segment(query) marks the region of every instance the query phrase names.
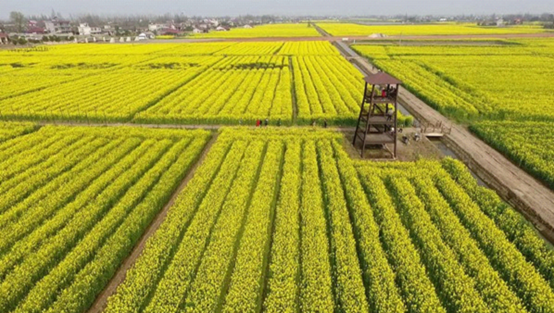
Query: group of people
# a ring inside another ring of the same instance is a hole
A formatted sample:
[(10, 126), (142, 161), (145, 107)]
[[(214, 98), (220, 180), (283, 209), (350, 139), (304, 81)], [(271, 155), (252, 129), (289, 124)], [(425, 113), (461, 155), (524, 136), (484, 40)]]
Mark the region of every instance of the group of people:
[[(413, 135), (413, 139), (415, 142), (419, 142), (421, 139), (421, 134), (418, 132), (417, 132)], [(409, 137), (407, 135), (403, 135), (402, 137), (402, 141), (404, 144), (408, 144), (409, 142)]]
[(392, 86), (391, 86), (387, 88), (383, 88), (381, 92), (381, 96), (384, 98), (386, 97), (395, 98), (398, 91), (398, 89)]
[[(260, 127), (264, 126), (265, 127), (269, 126), (269, 120), (267, 117), (265, 120), (259, 119), (256, 120), (256, 127)], [(324, 120), (323, 123), (323, 127), (325, 128), (329, 127), (328, 126), (327, 120)], [(316, 126), (316, 119), (312, 120), (311, 124), (314, 128)], [(282, 124), (281, 120), (280, 118), (277, 122), (276, 126), (281, 126)], [(243, 121), (241, 118), (239, 121), (239, 125), (243, 126)]]
[[(265, 126), (265, 127), (269, 126), (269, 120), (267, 117), (265, 120), (259, 119), (256, 120), (256, 127), (260, 127)], [(277, 122), (276, 126), (281, 126), (282, 123), (280, 118)], [(240, 119), (239, 121), (239, 125), (243, 126), (243, 119)]]
[(269, 123), (269, 119), (267, 117), (264, 122), (260, 119), (256, 120), (256, 127), (261, 127), (263, 123), (264, 124), (266, 124), (263, 126), (267, 127)]

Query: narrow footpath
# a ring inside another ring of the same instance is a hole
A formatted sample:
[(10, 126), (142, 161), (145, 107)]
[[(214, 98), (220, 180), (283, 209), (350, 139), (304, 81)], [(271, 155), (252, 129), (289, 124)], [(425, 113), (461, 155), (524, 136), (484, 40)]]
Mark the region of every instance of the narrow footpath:
[(87, 313), (102, 313), (106, 307), (109, 297), (114, 294), (120, 284), (124, 281), (126, 274), (134, 264), (137, 259), (142, 253), (146, 246), (148, 240), (156, 231), (164, 221), (170, 209), (179, 195), (188, 183), (193, 177), (197, 169), (203, 162), (212, 145), (217, 141), (218, 134), (214, 133), (209, 141), (204, 148), (201, 155), (187, 174), (179, 186), (174, 192), (168, 202), (158, 214), (149, 226), (133, 249), (130, 255), (126, 258), (112, 278), (101, 293), (99, 294)]

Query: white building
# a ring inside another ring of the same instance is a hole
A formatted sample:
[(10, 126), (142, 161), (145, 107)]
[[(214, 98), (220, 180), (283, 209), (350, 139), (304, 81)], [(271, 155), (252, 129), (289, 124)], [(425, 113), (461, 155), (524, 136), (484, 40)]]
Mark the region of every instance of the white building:
[(91, 27), (91, 34), (101, 34), (103, 33), (103, 29), (99, 27)]
[(78, 31), (80, 36), (90, 36), (92, 33), (92, 28), (86, 23), (80, 23), (79, 28), (78, 26)]
[(135, 41), (139, 41), (146, 40), (148, 39), (147, 35), (145, 33), (144, 33), (139, 34), (135, 39)]
[(52, 34), (66, 34), (71, 32), (71, 25), (69, 21), (65, 21), (54, 19), (50, 21), (45, 21), (45, 27), (48, 32)]
[(216, 28), (216, 31), (227, 31), (229, 30), (224, 27), (220, 26)]
[(254, 28), (250, 25), (244, 25), (244, 28), (247, 29), (251, 29)]
[(168, 25), (162, 24), (153, 23), (148, 25), (148, 30), (152, 32), (162, 30), (170, 27), (166, 26)]

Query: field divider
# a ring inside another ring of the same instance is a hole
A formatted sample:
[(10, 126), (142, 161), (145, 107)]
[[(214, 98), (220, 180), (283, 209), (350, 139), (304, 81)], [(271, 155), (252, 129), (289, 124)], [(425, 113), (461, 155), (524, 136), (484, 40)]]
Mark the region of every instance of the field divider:
[[(187, 283), (182, 290), (180, 301), (174, 303), (178, 311), (185, 311), (188, 306), (191, 292), (196, 289), (195, 283), (198, 277), (202, 277), (200, 273), (203, 267), (205, 255), (211, 253), (212, 242), (217, 242), (218, 229), (222, 229), (220, 223), (221, 219), (225, 218), (228, 213), (226, 204), (233, 201), (233, 198), (229, 195), (233, 195), (233, 190), (236, 186), (237, 182), (241, 182), (245, 179), (241, 175), (245, 168), (248, 169), (249, 159), (253, 157), (249, 154), (254, 154), (253, 146), (252, 142), (246, 143), (239, 162), (236, 169), (232, 173), (229, 185), (217, 212), (213, 219), (213, 223), (209, 228), (209, 232), (207, 233), (205, 242), (200, 245), (202, 249), (196, 260), (191, 260), (193, 269), (190, 270), (189, 279), (186, 279)], [(161, 307), (159, 305), (152, 307), (151, 302), (147, 307), (147, 312), (157, 312), (163, 309), (167, 309), (168, 305), (164, 303)], [(193, 301), (196, 305), (199, 302)], [(182, 241), (179, 245), (183, 245)]]
[(283, 48), (285, 44), (285, 42), (282, 42), (282, 43), (276, 50), (272, 55), (275, 56), (279, 56), (280, 54), (280, 52)]
[(295, 84), (295, 78), (293, 64), (293, 58), (292, 56), (288, 56), (289, 62), (289, 66), (291, 85), (291, 90), (292, 106), (293, 110), (292, 125), (297, 125), (298, 107), (297, 102), (297, 98)]
[(87, 313), (101, 313), (105, 309), (109, 297), (114, 294), (117, 288), (124, 280), (127, 272), (134, 264), (136, 260), (142, 253), (148, 240), (157, 230), (166, 218), (169, 211), (178, 196), (188, 183), (194, 176), (198, 168), (203, 162), (214, 143), (216, 142), (218, 135), (217, 133), (212, 135), (212, 137), (204, 147), (201, 154), (181, 183), (171, 196), (167, 203), (160, 212), (159, 212), (143, 234), (138, 242), (133, 249), (131, 253), (123, 262), (115, 274), (103, 290), (97, 297), (92, 306), (88, 309)]
[(273, 96), (270, 108), (269, 109), (266, 116), (269, 118), (275, 104), (275, 99), (277, 95), (279, 88), (280, 82), (281, 84), (281, 80), (282, 76), (280, 71), (278, 75), (279, 75), (277, 82), (274, 87), (273, 90)]

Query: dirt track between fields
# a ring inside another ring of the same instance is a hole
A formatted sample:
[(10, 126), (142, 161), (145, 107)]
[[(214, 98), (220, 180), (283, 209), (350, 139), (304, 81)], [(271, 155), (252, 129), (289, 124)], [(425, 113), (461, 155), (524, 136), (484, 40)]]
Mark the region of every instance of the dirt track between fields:
[(168, 202), (158, 214), (147, 228), (129, 256), (124, 261), (119, 268), (103, 291), (98, 295), (94, 303), (86, 313), (100, 313), (105, 309), (109, 297), (114, 294), (118, 286), (124, 281), (127, 271), (131, 269), (137, 259), (142, 253), (149, 238), (153, 235), (163, 222), (167, 215), (169, 210), (173, 205), (178, 196), (195, 174), (197, 169), (203, 162), (212, 145), (217, 141), (218, 134), (214, 133), (211, 139), (206, 145), (197, 161), (193, 163), (193, 165), (179, 186), (174, 192)]
[[(523, 170), (514, 164), (500, 153), (475, 136), (468, 130), (462, 126), (456, 124), (428, 105), (404, 88), (399, 90), (399, 101), (417, 120), (433, 125), (452, 125), (451, 133), (444, 137), (444, 141), (464, 162), (471, 169), (484, 181), (498, 192), (503, 199), (515, 207), (530, 220), (548, 240), (554, 243), (554, 192)], [(344, 43), (340, 42), (336, 44), (342, 54), (366, 74), (378, 72), (376, 68), (366, 59), (359, 56)]]
[(485, 39), (489, 38), (496, 39), (514, 39), (537, 38), (554, 38), (554, 32), (547, 32), (545, 33), (521, 34), (490, 34), (468, 35), (434, 35), (390, 36), (383, 38), (371, 38), (368, 36), (320, 36), (296, 37), (244, 38), (196, 38), (184, 39), (162, 40), (155, 40), (140, 42), (141, 44), (158, 43), (178, 43), (223, 42), (266, 42), (299, 41), (328, 41), (332, 42), (343, 41), (346, 39), (349, 41), (358, 41), (409, 40), (450, 40), (473, 39)]

